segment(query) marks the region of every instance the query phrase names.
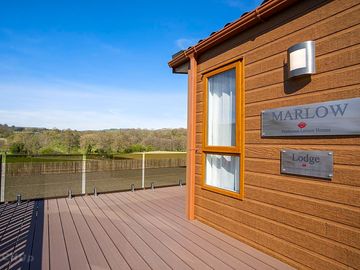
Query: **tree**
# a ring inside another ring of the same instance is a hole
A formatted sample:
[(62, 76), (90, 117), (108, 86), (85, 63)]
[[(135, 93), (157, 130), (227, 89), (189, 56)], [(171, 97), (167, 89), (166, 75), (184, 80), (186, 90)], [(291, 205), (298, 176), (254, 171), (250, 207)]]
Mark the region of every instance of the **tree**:
[(61, 153), (65, 154), (90, 153), (108, 154), (137, 152), (158, 150), (161, 151), (184, 151), (186, 147), (186, 129), (161, 129), (157, 130), (137, 129), (117, 129), (98, 131), (85, 131), (50, 129), (8, 127), (10, 126), (0, 124), (0, 140), (6, 136), (6, 145), (1, 149), (21, 153), (31, 154), (46, 153)]
[(91, 154), (92, 152), (92, 145), (90, 144), (88, 144), (85, 151), (86, 154)]
[(25, 144), (20, 142), (16, 142), (12, 144), (11, 145), (9, 149), (10, 153), (15, 154), (26, 154), (27, 152), (26, 147), (25, 149)]
[(53, 154), (61, 154), (61, 153), (50, 147), (46, 147), (48, 148), (44, 148), (40, 149), (40, 154), (48, 155)]
[(124, 150), (125, 153), (142, 152), (148, 151), (147, 150), (147, 148), (143, 145), (137, 144), (133, 144), (135, 145), (132, 145)]

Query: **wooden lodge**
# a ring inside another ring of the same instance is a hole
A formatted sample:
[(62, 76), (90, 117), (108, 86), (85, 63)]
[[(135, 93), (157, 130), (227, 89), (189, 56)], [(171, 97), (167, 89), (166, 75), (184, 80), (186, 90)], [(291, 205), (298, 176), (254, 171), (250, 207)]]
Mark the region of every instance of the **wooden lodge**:
[(187, 218), (200, 221), (282, 261), (298, 269), (360, 269), (360, 15), (360, 0), (268, 0), (252, 11), (244, 14), (238, 19), (189, 48), (174, 55), (169, 64), (174, 73), (188, 74), (188, 156), (187, 179)]

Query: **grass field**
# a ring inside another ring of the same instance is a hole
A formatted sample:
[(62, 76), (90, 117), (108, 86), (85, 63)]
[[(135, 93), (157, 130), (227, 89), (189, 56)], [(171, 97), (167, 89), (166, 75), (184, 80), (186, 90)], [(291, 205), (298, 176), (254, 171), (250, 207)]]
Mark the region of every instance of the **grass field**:
[(74, 161), (78, 160), (78, 161), (82, 160), (82, 155), (44, 155), (40, 156), (32, 155), (26, 156), (28, 155), (7, 155), (6, 158), (6, 162), (9, 163), (22, 163), (37, 162), (35, 163), (44, 162), (55, 162), (70, 161)]
[[(186, 158), (186, 152), (146, 152), (145, 154), (145, 158), (148, 159), (159, 159), (178, 158)], [(142, 159), (142, 153), (131, 153), (127, 154), (119, 154), (113, 156), (119, 158), (134, 159)]]
[[(82, 160), (83, 156), (80, 154), (78, 155), (7, 155), (6, 160), (7, 163), (42, 162), (52, 162), (71, 161)], [(182, 158), (186, 159), (186, 152), (145, 152), (146, 159), (157, 159)], [(142, 159), (142, 153), (131, 153), (127, 154), (115, 154), (111, 157), (114, 159)], [(87, 159), (98, 159), (109, 158), (102, 155), (89, 154), (91, 155), (87, 155)]]

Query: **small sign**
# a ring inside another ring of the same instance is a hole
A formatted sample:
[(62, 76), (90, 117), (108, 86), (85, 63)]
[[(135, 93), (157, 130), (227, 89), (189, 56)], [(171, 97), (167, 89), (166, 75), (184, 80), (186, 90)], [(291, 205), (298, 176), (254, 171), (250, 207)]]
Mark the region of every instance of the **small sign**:
[(288, 174), (308, 176), (329, 179), (333, 178), (333, 153), (329, 151), (310, 151), (288, 150), (281, 150), (281, 173)]
[(285, 107), (268, 110), (262, 112), (262, 137), (281, 136), (315, 136), (338, 135), (360, 135), (360, 98), (352, 98), (327, 102), (304, 105), (299, 106)]

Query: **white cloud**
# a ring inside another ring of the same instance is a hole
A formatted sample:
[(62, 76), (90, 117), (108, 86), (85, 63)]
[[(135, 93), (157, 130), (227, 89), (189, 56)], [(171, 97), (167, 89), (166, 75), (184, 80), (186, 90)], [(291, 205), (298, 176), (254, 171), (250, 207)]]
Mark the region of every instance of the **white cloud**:
[(32, 84), (28, 83), (13, 85), (0, 85), (0, 94), (3, 105), (0, 111), (0, 123), (5, 123), (12, 125), (67, 129), (68, 128), (81, 130), (94, 129), (125, 128), (165, 128), (186, 127), (186, 90), (180, 93), (174, 91), (160, 92), (149, 89), (145, 90), (129, 89), (118, 89), (114, 87), (99, 86), (59, 80), (57, 84), (52, 83)]
[(55, 127), (61, 129), (92, 130), (97, 130), (115, 128), (142, 128), (151, 129), (170, 128), (185, 127), (186, 123), (182, 117), (168, 117), (165, 115), (145, 114), (141, 115), (131, 114), (127, 114), (120, 112), (111, 112), (79, 111), (58, 110), (46, 111), (48, 110), (28, 111), (23, 110), (9, 111), (0, 110), (1, 121), (10, 125), (20, 126), (53, 128)]
[(177, 47), (183, 50), (187, 49), (190, 46), (192, 46), (196, 44), (197, 43), (196, 39), (182, 38), (175, 40), (175, 42)]

